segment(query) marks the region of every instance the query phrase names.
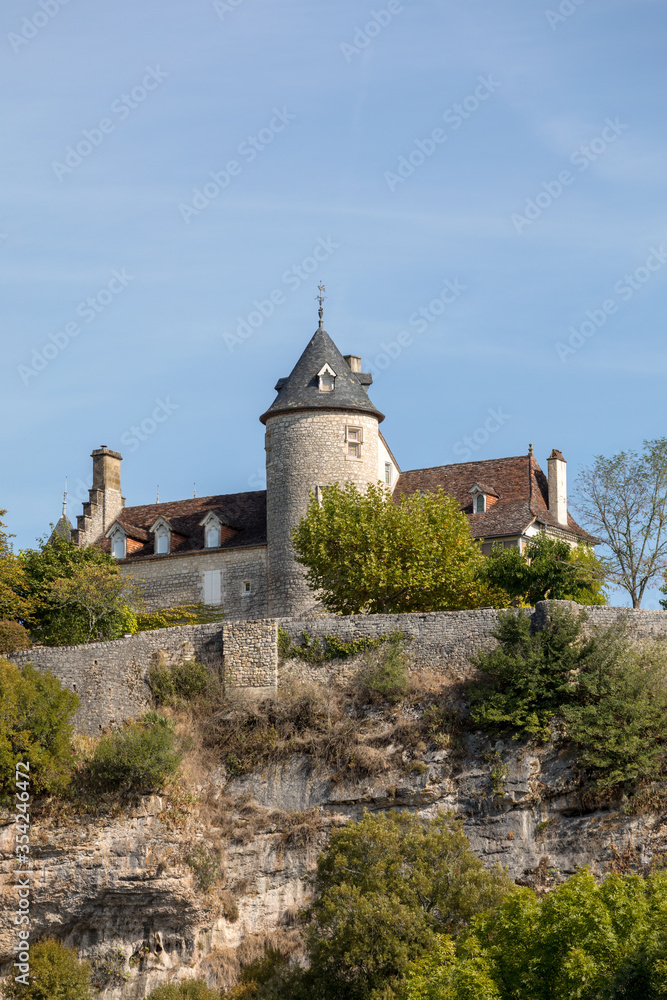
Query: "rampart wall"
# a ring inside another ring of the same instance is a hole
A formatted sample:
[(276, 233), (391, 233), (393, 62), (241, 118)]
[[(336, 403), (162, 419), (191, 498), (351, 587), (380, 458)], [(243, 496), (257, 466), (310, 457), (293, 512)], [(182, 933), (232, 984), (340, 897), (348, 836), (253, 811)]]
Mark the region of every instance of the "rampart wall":
[[(92, 734), (142, 714), (151, 706), (148, 671), (157, 657), (170, 664), (193, 657), (220, 670), (231, 687), (266, 693), (294, 678), (324, 683), (345, 677), (355, 667), (345, 660), (310, 664), (298, 659), (279, 660), (277, 644), (278, 629), (284, 630), (293, 646), (301, 643), (305, 632), (311, 640), (332, 635), (345, 642), (400, 633), (406, 638), (414, 672), (438, 675), (444, 684), (456, 684), (473, 676), (472, 656), (493, 646), (498, 613), (492, 609), (421, 614), (335, 616), (226, 622), (157, 630), (110, 642), (71, 647), (38, 647), (11, 657), (20, 665), (31, 662), (40, 669), (49, 670), (82, 698), (75, 722), (80, 730)], [(588, 628), (625, 627), (635, 641), (667, 640), (667, 612), (613, 608), (587, 608)], [(541, 602), (531, 613), (534, 627), (543, 628), (556, 607), (570, 602)]]

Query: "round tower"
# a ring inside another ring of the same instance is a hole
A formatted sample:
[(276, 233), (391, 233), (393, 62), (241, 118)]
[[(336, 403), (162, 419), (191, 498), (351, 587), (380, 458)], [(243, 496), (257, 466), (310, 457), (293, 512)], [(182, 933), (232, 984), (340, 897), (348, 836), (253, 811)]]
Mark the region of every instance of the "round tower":
[(297, 616), (312, 607), (317, 601), (304, 580), (304, 568), (294, 560), (292, 533), (306, 512), (311, 491), (334, 482), (352, 482), (361, 488), (379, 481), (379, 424), (384, 418), (368, 397), (367, 388), (372, 382), (371, 376), (360, 371), (360, 359), (352, 355), (343, 357), (325, 330), (320, 317), (320, 325), (288, 378), (280, 379), (276, 386), (277, 398), (260, 419), (266, 426), (268, 574), (268, 614), (272, 617)]

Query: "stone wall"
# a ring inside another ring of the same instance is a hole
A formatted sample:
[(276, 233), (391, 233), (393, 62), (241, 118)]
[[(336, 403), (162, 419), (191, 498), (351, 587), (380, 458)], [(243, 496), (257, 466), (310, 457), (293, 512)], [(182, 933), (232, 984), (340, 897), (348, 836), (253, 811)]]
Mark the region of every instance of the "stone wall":
[[(213, 570), (221, 571), (222, 608), (230, 620), (253, 620), (266, 616), (266, 546), (226, 550), (205, 550), (181, 555), (155, 556), (123, 562), (121, 567), (123, 574), (139, 583), (147, 611), (204, 601), (203, 572)], [(247, 579), (251, 585), (250, 593), (245, 592), (244, 583)]]
[(148, 669), (159, 654), (169, 665), (190, 657), (220, 667), (222, 650), (221, 624), (213, 624), (187, 626), (143, 632), (126, 639), (69, 647), (36, 647), (30, 651), (12, 656), (12, 660), (20, 665), (31, 662), (38, 668), (51, 671), (65, 686), (80, 695), (81, 705), (75, 717), (75, 724), (79, 730), (93, 735), (107, 728), (120, 725), (124, 720), (141, 715), (151, 707), (151, 696), (147, 681)]
[[(75, 721), (80, 730), (92, 734), (141, 714), (150, 707), (150, 692), (147, 682), (148, 669), (158, 655), (170, 665), (190, 656), (223, 670), (230, 686), (267, 693), (295, 678), (322, 683), (346, 678), (358, 666), (346, 660), (313, 665), (297, 659), (277, 660), (277, 628), (286, 631), (292, 645), (300, 644), (305, 631), (311, 639), (333, 635), (346, 642), (362, 638), (374, 638), (400, 631), (406, 638), (414, 672), (436, 675), (443, 684), (456, 685), (473, 677), (474, 669), (469, 661), (476, 653), (493, 647), (498, 612), (492, 609), (422, 614), (336, 616), (235, 621), (157, 630), (112, 642), (73, 647), (39, 647), (12, 657), (20, 665), (30, 662), (53, 673), (83, 700)], [(667, 612), (613, 608), (587, 608), (589, 627), (627, 627), (631, 637), (638, 641), (667, 639)], [(570, 602), (541, 602), (532, 613), (534, 626), (542, 628), (557, 605)]]

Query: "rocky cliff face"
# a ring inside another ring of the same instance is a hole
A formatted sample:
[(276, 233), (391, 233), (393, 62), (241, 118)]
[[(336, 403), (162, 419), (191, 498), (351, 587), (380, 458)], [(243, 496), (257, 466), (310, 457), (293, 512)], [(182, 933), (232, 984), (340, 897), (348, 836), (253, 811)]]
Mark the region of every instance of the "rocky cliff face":
[[(34, 870), (31, 904), (34, 936), (54, 935), (96, 963), (107, 1000), (143, 997), (158, 984), (175, 979), (204, 976), (211, 984), (230, 985), (240, 964), (257, 956), (267, 941), (296, 948), (295, 914), (308, 898), (308, 877), (331, 828), (361, 815), (362, 811), (407, 808), (428, 816), (447, 809), (460, 815), (474, 850), (489, 864), (500, 863), (521, 883), (549, 885), (587, 864), (601, 874), (609, 865), (646, 864), (667, 849), (667, 824), (656, 814), (628, 817), (613, 809), (582, 809), (571, 760), (554, 745), (540, 747), (490, 742), (480, 736), (468, 735), (463, 750), (426, 749), (416, 762), (399, 746), (386, 748), (382, 765), (373, 776), (344, 780), (308, 756), (294, 756), (240, 777), (229, 777), (221, 767), (211, 767), (190, 801), (148, 796), (119, 814), (94, 817), (61, 813), (36, 819), (31, 830)], [(5, 813), (0, 830), (3, 879), (0, 925), (1, 960), (8, 962), (15, 943), (13, 919), (17, 901), (12, 876), (13, 830)]]

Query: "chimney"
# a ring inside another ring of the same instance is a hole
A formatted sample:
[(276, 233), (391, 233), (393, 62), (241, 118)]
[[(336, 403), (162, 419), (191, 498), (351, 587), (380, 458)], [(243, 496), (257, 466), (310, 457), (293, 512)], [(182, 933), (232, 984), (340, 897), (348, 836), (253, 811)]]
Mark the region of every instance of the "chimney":
[(361, 372), (361, 357), (353, 355), (345, 355), (344, 358), (352, 372)]
[(549, 512), (561, 525), (566, 526), (568, 522), (567, 509), (567, 489), (566, 462), (559, 450), (554, 448), (548, 460), (548, 482)]
[(120, 494), (121, 488), (120, 465), (122, 458), (120, 453), (110, 450), (105, 444), (94, 450), (91, 455), (93, 459), (93, 489), (105, 492), (109, 490), (115, 491)]

